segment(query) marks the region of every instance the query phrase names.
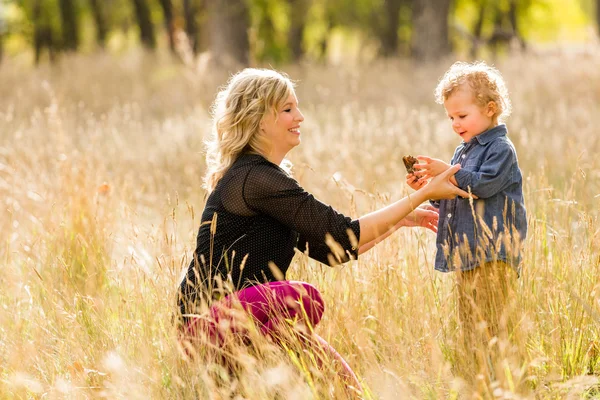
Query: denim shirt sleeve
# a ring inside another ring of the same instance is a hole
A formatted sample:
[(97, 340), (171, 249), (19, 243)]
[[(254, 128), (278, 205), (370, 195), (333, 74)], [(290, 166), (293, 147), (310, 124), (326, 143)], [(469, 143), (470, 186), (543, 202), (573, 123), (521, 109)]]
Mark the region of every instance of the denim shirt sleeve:
[(494, 143), (477, 171), (470, 171), (462, 169), (455, 174), (455, 178), (460, 188), (466, 191), (470, 189), (472, 193), (482, 199), (488, 198), (496, 194), (505, 188), (510, 182), (512, 178), (512, 164), (516, 162), (516, 155), (511, 147), (507, 142), (502, 141), (499, 143)]

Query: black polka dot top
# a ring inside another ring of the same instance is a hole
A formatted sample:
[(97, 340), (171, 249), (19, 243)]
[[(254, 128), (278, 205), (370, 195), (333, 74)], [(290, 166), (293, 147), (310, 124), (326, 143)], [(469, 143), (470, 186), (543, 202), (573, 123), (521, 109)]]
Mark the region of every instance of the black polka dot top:
[(281, 168), (257, 154), (242, 154), (224, 175), (208, 198), (201, 220), (194, 257), (180, 286), (179, 304), (183, 315), (194, 313), (201, 298), (209, 302), (223, 294), (222, 287), (236, 290), (259, 283), (283, 280), (295, 253), (294, 248), (327, 265), (332, 265), (345, 262), (358, 256), (357, 244), (360, 237), (359, 221), (342, 215), (307, 192)]

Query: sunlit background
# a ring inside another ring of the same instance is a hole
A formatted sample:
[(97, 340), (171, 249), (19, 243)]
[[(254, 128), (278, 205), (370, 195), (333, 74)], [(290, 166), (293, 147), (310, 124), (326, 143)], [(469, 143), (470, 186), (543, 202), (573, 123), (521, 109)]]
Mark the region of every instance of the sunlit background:
[(311, 356), (293, 348), (283, 349), (257, 336), (251, 350), (242, 346), (226, 349), (237, 365), (234, 374), (203, 352), (192, 360), (181, 350), (172, 320), (176, 307), (176, 288), (191, 257), (206, 195), (201, 183), (205, 168), (203, 143), (210, 130), (210, 104), (230, 74), (246, 66), (272, 67), (287, 72), (295, 82), (304, 117), (301, 146), (290, 153), (296, 179), (319, 198), (354, 218), (408, 194), (401, 156), (423, 154), (449, 161), (458, 140), (432, 94), (439, 78), (454, 61), (483, 59), (499, 68), (506, 80), (515, 109), (507, 124), (523, 173), (530, 234), (526, 242), (523, 272), (515, 301), (522, 315), (516, 335), (500, 345), (503, 354), (492, 386), (472, 386), (453, 373), (460, 357), (453, 275), (433, 272), (434, 234), (421, 230), (401, 230), (370, 253), (343, 267), (327, 268), (298, 254), (287, 277), (311, 282), (321, 290), (326, 303), (325, 317), (317, 329), (348, 361), (360, 378), (366, 398), (396, 399), (499, 398), (556, 399), (600, 398), (600, 160), (600, 47), (598, 2), (593, 0), (25, 0), (0, 2), (0, 398), (253, 399), (344, 398), (340, 379), (333, 370), (318, 371)]

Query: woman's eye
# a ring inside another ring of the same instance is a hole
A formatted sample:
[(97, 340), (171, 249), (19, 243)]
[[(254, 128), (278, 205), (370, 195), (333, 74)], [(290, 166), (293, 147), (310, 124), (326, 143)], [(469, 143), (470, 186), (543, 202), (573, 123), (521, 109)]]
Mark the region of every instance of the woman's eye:
[(290, 112), (291, 110), (291, 108), (286, 108), (288, 109), (284, 109), (284, 112)]

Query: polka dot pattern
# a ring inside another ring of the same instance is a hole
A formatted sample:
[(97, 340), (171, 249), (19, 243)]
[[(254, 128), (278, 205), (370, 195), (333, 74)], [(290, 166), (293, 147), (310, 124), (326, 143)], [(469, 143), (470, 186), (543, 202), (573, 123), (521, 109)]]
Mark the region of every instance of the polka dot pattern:
[(181, 283), (179, 303), (183, 314), (193, 313), (200, 296), (208, 300), (219, 297), (219, 282), (230, 282), (234, 290), (260, 283), (284, 280), (296, 248), (328, 266), (358, 258), (357, 244), (360, 237), (359, 222), (343, 215), (305, 191), (297, 182), (278, 166), (255, 154), (244, 154), (236, 161), (219, 182), (207, 200), (197, 238), (197, 247), (185, 278)]

